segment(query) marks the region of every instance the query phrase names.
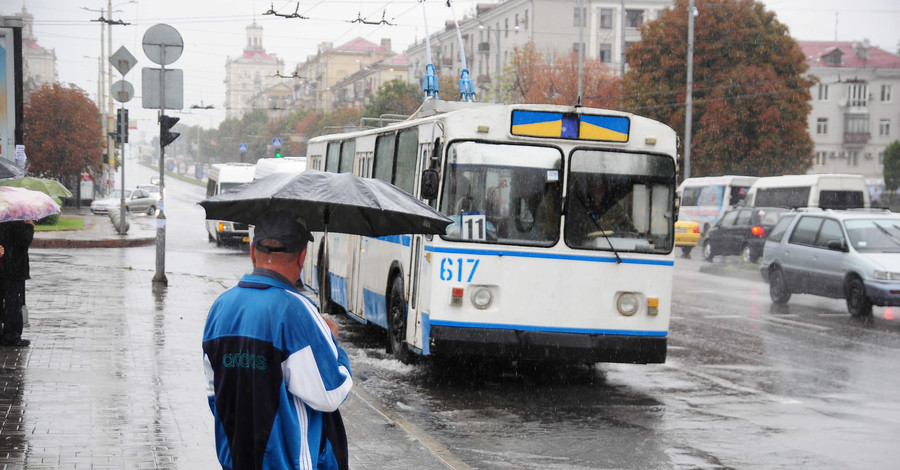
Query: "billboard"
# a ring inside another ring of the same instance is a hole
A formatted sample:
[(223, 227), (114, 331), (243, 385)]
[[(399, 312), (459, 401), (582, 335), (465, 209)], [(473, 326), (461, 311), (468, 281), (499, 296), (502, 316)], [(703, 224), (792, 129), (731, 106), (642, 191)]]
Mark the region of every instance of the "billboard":
[(0, 157), (15, 162), (15, 78), (13, 29), (9, 28), (0, 28)]

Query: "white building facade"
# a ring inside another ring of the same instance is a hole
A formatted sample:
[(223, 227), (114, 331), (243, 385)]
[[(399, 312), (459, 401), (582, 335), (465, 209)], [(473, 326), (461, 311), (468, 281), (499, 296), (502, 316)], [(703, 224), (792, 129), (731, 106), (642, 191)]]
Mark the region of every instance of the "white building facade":
[(284, 61), (273, 54), (268, 54), (265, 50), (262, 43), (263, 35), (263, 28), (254, 22), (246, 28), (247, 42), (242, 55), (235, 58), (228, 58), (225, 65), (226, 77), (224, 81), (226, 88), (225, 95), (226, 119), (238, 118), (253, 110), (256, 98), (266, 90), (285, 80), (278, 76), (284, 66)]
[(872, 179), (883, 178), (883, 152), (888, 144), (900, 138), (900, 75), (900, 56), (871, 46), (866, 42), (798, 41), (809, 65), (808, 75), (816, 77), (819, 81), (810, 89), (812, 110), (808, 118), (809, 133), (815, 144), (814, 161), (809, 173), (847, 173), (860, 174)]
[[(624, 53), (630, 45), (640, 39), (639, 27), (645, 22), (657, 19), (665, 8), (673, 6), (671, 0), (582, 1), (577, 3), (570, 0), (507, 0), (496, 4), (478, 4), (475, 17), (458, 18), (466, 63), (480, 101), (495, 101), (499, 77), (514, 53), (514, 49), (533, 41), (541, 53), (563, 55), (583, 44), (586, 58), (599, 58), (619, 76), (624, 69)], [(436, 75), (452, 75), (458, 79), (463, 66), (455, 24), (450, 20), (440, 32), (430, 34), (431, 59)], [(421, 84), (428, 61), (424, 39), (406, 50), (410, 65), (408, 81)], [(441, 90), (442, 96), (456, 96), (460, 90)]]

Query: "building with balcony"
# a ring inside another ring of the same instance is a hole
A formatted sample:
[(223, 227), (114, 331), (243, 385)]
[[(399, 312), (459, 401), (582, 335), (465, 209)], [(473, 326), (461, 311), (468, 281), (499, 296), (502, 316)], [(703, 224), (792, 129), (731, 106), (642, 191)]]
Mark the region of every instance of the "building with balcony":
[[(658, 18), (662, 11), (674, 3), (670, 0), (609, 0), (603, 1), (585, 0), (580, 7), (577, 2), (562, 2), (554, 0), (508, 0), (497, 3), (477, 5), (474, 17), (458, 19), (465, 52), (465, 61), (480, 101), (496, 101), (498, 79), (516, 49), (534, 41), (541, 53), (562, 55), (583, 46), (587, 58), (599, 58), (619, 76), (624, 69), (624, 53), (630, 45), (640, 39), (639, 27), (645, 22)], [(462, 68), (455, 22), (449, 21), (442, 30), (429, 36), (432, 63), (437, 75), (450, 75), (458, 79)], [(421, 83), (427, 63), (426, 44), (424, 40), (409, 47), (406, 52), (409, 58), (409, 82)], [(460, 90), (441, 90), (442, 96), (456, 96)]]
[(816, 78), (818, 82), (811, 87), (812, 109), (808, 118), (809, 133), (815, 144), (814, 158), (810, 173), (847, 173), (862, 174), (869, 178), (881, 178), (883, 174), (883, 152), (888, 144), (900, 138), (900, 101), (894, 97), (894, 91), (900, 92), (900, 56), (869, 45), (868, 41), (856, 42), (821, 41), (798, 41), (809, 65), (808, 75)]
[(285, 80), (278, 75), (284, 67), (284, 61), (273, 54), (266, 53), (262, 43), (263, 35), (263, 28), (254, 22), (246, 28), (247, 42), (242, 55), (235, 58), (228, 57), (225, 64), (226, 76), (224, 82), (226, 86), (226, 119), (239, 118), (254, 109), (255, 104), (260, 101), (256, 98), (266, 90)]
[(357, 38), (335, 48), (331, 42), (319, 44), (317, 54), (308, 58), (305, 62), (297, 64), (294, 74), (294, 85), (299, 109), (310, 109), (327, 112), (336, 107), (345, 106), (344, 101), (353, 101), (344, 95), (335, 99), (336, 85), (367, 67), (371, 67), (396, 55), (391, 49), (391, 39), (382, 39), (380, 45), (361, 38)]

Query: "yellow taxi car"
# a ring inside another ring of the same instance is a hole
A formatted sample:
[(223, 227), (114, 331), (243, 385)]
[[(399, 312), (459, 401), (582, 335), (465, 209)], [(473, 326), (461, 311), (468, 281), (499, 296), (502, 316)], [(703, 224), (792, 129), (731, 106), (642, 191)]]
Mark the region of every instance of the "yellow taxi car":
[(675, 227), (675, 245), (681, 247), (683, 257), (690, 257), (691, 250), (697, 245), (701, 237), (699, 226), (698, 222), (688, 221), (676, 221), (674, 225)]

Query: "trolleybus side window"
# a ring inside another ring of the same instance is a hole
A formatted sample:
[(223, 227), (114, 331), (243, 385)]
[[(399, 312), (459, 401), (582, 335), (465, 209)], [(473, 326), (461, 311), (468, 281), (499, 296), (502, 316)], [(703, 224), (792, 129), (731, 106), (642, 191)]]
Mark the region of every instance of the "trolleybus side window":
[(338, 141), (336, 142), (332, 142), (327, 144), (327, 151), (325, 165), (325, 171), (332, 172), (339, 172), (340, 154), (340, 147), (341, 143)]
[(341, 146), (340, 157), (339, 172), (344, 173), (351, 173), (353, 170), (353, 165), (355, 154), (355, 140), (350, 139), (343, 142)]
[(374, 170), (373, 177), (389, 183), (393, 181), (393, 171), (394, 153), (396, 137), (395, 132), (378, 136), (376, 140), (374, 166)]
[(418, 149), (418, 130), (415, 128), (401, 131), (397, 144), (396, 161), (393, 184), (413, 195), (416, 174), (416, 160)]

